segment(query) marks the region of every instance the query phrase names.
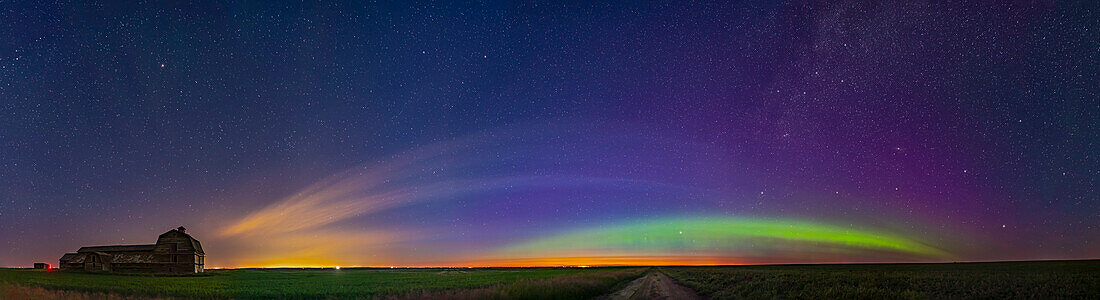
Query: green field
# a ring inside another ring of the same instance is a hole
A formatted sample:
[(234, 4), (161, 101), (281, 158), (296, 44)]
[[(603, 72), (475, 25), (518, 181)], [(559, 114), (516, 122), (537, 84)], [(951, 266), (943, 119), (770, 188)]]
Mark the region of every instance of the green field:
[(173, 277), (136, 276), (16, 269), (0, 269), (0, 299), (73, 298), (106, 299), (130, 296), (151, 297), (239, 299), (262, 298), (324, 299), (377, 298), (584, 299), (608, 294), (624, 287), (630, 281), (640, 277), (648, 270), (660, 271), (701, 295), (715, 299), (746, 298), (908, 299), (1009, 298), (1100, 298), (1100, 260), (1078, 261), (930, 264), (876, 264), (623, 268), (509, 268), (487, 269), (267, 269), (211, 270), (202, 275)]
[(659, 269), (684, 285), (703, 295), (716, 299), (767, 298), (898, 299), (1021, 298), (1100, 298), (1100, 260), (1084, 261), (1057, 261), (935, 264), (870, 264), (704, 267), (663, 267)]
[[(86, 294), (105, 293), (109, 296), (151, 296), (193, 298), (289, 298), (304, 299), (359, 298), (380, 296), (419, 297), (529, 298), (534, 297), (563, 299), (586, 298), (598, 296), (643, 274), (646, 268), (508, 268), (504, 269), (361, 269), (321, 270), (282, 269), (210, 270), (200, 276), (162, 277), (115, 275), (21, 269), (0, 269), (0, 298), (35, 298), (48, 291), (74, 291)], [(46, 290), (27, 291), (29, 287), (40, 287)], [(42, 295), (57, 298), (69, 298), (64, 296)]]

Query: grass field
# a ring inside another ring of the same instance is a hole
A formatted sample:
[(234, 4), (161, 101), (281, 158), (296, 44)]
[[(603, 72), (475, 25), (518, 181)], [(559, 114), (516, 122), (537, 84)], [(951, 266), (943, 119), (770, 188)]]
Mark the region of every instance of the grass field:
[[(315, 299), (380, 297), (389, 298), (526, 298), (565, 299), (588, 298), (598, 296), (642, 275), (646, 268), (512, 268), (506, 269), (356, 269), (322, 270), (277, 269), (231, 270), (208, 270), (203, 276), (163, 277), (115, 275), (18, 269), (0, 269), (0, 298), (71, 298), (74, 291), (86, 295), (129, 296), (196, 298), (280, 298)], [(50, 294), (56, 291), (65, 291), (69, 294)]]
[[(642, 276), (650, 268), (503, 268), (499, 269), (347, 269), (337, 270), (269, 269), (211, 270), (200, 276), (164, 277), (116, 275), (17, 269), (0, 269), (0, 299), (122, 299), (126, 297), (215, 298), (251, 299), (256, 298), (332, 299), (365, 298), (585, 299), (608, 294), (626, 286), (627, 282)], [(911, 299), (972, 298), (1100, 298), (1100, 260), (1074, 261), (933, 264), (873, 264), (692, 267), (663, 267), (655, 268), (695, 292), (714, 299), (747, 298)]]
[(703, 267), (661, 267), (661, 271), (672, 277), (681, 284), (713, 299), (758, 298), (903, 299), (1012, 298), (1100, 298), (1100, 260), (1084, 261), (1056, 261), (936, 264), (871, 264)]

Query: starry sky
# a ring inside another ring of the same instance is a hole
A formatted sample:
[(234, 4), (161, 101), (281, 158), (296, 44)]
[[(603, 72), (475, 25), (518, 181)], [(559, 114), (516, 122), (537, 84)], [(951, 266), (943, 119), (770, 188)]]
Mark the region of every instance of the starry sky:
[(1099, 95), (1100, 19), (1096, 2), (1034, 3), (903, 1), (829, 3), (766, 1), (719, 3), (689, 1), (604, 3), (577, 2), (367, 3), (329, 1), (288, 4), (155, 1), (139, 3), (0, 1), (0, 184), (0, 266), (27, 266), (36, 261), (52, 262), (84, 245), (153, 243), (158, 234), (181, 225), (205, 245), (207, 267), (340, 266), (482, 266), (972, 261), (1100, 258), (1100, 99)]

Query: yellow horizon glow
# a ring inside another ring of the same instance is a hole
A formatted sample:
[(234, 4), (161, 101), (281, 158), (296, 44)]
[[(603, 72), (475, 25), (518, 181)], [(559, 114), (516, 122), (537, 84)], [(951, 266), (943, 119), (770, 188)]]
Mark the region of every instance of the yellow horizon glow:
[[(424, 269), (437, 268), (523, 268), (598, 267), (641, 267), (664, 266), (742, 266), (765, 265), (806, 264), (853, 264), (876, 263), (900, 263), (892, 260), (874, 261), (821, 261), (809, 263), (801, 262), (748, 262), (722, 257), (658, 257), (554, 257), (472, 262), (446, 265), (299, 265), (246, 265), (230, 267), (209, 267), (205, 269), (218, 270), (245, 269), (272, 269), (276, 268), (293, 269), (322, 269), (375, 268), (379, 269), (392, 268)], [(920, 261), (911, 263), (944, 263), (947, 261)]]

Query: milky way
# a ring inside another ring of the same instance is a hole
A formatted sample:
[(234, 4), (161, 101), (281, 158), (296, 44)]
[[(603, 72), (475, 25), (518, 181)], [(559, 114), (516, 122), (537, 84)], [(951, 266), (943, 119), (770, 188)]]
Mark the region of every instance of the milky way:
[(358, 4), (333, 1), (298, 5), (199, 3), (104, 4), (0, 3), (0, 192), (0, 266), (26, 266), (35, 261), (51, 262), (82, 245), (151, 243), (159, 233), (183, 225), (208, 248), (207, 267), (274, 266), (429, 266), (889, 262), (1099, 258), (1100, 112), (1097, 75), (1100, 22), (1096, 4), (958, 4), (903, 1), (828, 4), (776, 2), (636, 4), (477, 3), (467, 7), (443, 3)]

